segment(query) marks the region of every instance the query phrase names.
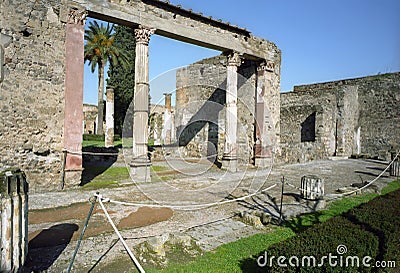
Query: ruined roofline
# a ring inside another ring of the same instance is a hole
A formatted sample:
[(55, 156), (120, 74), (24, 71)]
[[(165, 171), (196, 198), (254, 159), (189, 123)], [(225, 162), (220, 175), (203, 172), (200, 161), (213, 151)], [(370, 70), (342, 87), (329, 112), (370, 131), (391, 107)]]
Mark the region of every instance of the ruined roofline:
[(93, 107), (97, 107), (97, 105), (88, 103), (83, 103), (83, 106)]
[(66, 6), (73, 7), (77, 9), (85, 10), (90, 17), (134, 28), (140, 26), (153, 28), (156, 34), (172, 39), (199, 46), (223, 52), (228, 52), (235, 51), (242, 55), (247, 59), (274, 62), (280, 66), (281, 52), (275, 43), (259, 37), (253, 36), (250, 31), (203, 15), (171, 4), (165, 1), (153, 0), (64, 0)]
[(338, 87), (339, 86), (360, 83), (358, 82), (364, 81), (368, 81), (380, 79), (384, 79), (386, 77), (400, 77), (400, 72), (390, 72), (392, 73), (388, 73), (375, 75), (364, 76), (355, 78), (351, 78), (333, 81), (324, 82), (318, 83), (306, 84), (294, 86), (293, 91), (281, 93), (284, 94), (289, 94), (295, 92), (306, 92), (323, 90), (334, 89)]
[(162, 8), (170, 9), (170, 11), (184, 15), (187, 17), (193, 17), (200, 20), (204, 21), (205, 23), (209, 23), (221, 28), (249, 37), (252, 36), (251, 32), (245, 28), (242, 28), (236, 25), (232, 25), (228, 22), (224, 22), (219, 19), (215, 19), (211, 16), (204, 16), (202, 12), (197, 13), (190, 9), (189, 10), (185, 9), (180, 5), (175, 5), (171, 4), (169, 0), (142, 0), (143, 2), (148, 3), (155, 6), (159, 6)]

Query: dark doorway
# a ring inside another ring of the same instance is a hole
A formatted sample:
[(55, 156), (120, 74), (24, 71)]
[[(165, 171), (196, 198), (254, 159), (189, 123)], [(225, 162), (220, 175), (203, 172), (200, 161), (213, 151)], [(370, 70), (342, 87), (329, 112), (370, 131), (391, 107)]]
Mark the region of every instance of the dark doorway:
[(315, 124), (316, 112), (314, 112), (306, 118), (301, 124), (301, 142), (314, 142), (315, 140)]

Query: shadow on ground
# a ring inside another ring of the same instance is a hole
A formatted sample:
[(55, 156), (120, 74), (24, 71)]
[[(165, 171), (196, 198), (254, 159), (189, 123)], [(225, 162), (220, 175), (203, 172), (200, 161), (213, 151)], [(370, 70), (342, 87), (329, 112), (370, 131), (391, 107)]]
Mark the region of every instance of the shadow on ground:
[(46, 270), (54, 263), (70, 242), (72, 238), (74, 233), (79, 229), (78, 225), (65, 223), (66, 224), (58, 224), (51, 227), (42, 231), (35, 237), (29, 241), (28, 248), (28, 256), (24, 266), (21, 272), (23, 273), (28, 272), (41, 272)]
[(87, 146), (89, 147), (83, 147), (83, 165), (82, 180), (80, 186), (82, 186), (92, 181), (94, 178), (103, 173), (109, 168), (117, 161), (119, 149), (116, 147), (107, 148), (101, 147)]

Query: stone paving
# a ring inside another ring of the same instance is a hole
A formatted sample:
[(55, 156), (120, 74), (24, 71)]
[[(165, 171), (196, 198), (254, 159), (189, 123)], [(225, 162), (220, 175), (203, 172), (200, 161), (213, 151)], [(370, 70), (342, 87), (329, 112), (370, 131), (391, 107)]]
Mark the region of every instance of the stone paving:
[[(151, 237), (157, 236), (168, 233), (181, 233), (192, 236), (202, 250), (209, 251), (220, 245), (267, 230), (245, 224), (236, 216), (243, 211), (261, 211), (269, 213), (275, 218), (279, 217), (282, 175), (286, 181), (295, 186), (300, 187), (300, 178), (305, 175), (314, 174), (324, 179), (327, 203), (335, 194), (336, 189), (356, 183), (372, 180), (386, 168), (387, 162), (368, 160), (343, 159), (337, 160), (316, 161), (308, 163), (278, 166), (274, 166), (271, 171), (267, 170), (257, 170), (251, 167), (243, 169), (238, 173), (227, 173), (212, 167), (209, 171), (190, 176), (190, 169), (185, 169), (188, 174), (179, 176), (171, 181), (162, 181), (111, 189), (103, 189), (99, 192), (105, 197), (115, 200), (130, 202), (153, 203), (148, 196), (155, 197), (160, 204), (190, 206), (180, 209), (174, 208), (174, 214), (169, 220), (142, 227), (122, 231), (123, 236), (127, 239), (128, 245), (133, 248)], [(101, 272), (102, 266), (122, 257), (127, 257), (121, 243), (115, 243), (117, 236), (113, 233), (104, 233), (84, 239), (75, 263), (76, 272), (88, 272), (92, 266), (98, 263), (90, 272)], [(73, 203), (86, 202), (95, 192), (76, 189), (60, 192), (30, 194), (30, 209), (38, 209), (67, 206)], [(300, 198), (298, 189), (285, 185), (282, 210), (285, 218), (325, 207), (323, 202), (306, 201)], [(48, 268), (48, 272), (59, 272), (66, 269), (76, 243), (72, 241), (60, 251), (52, 264)], [(112, 218), (117, 224), (121, 218), (138, 209), (138, 207), (106, 203), (107, 210), (113, 211)], [(380, 189), (395, 178), (389, 176), (389, 172), (385, 172), (374, 184)], [(272, 189), (236, 202), (227, 201), (235, 198), (254, 193), (259, 189), (265, 189), (274, 185)], [(29, 225), (29, 233), (42, 229), (65, 223), (50, 223), (38, 225)], [(82, 227), (84, 221), (80, 220), (73, 222)], [(100, 212), (96, 216), (99, 222), (103, 217)], [(215, 203), (211, 206), (203, 207), (196, 206)], [(104, 217), (104, 225), (110, 225)], [(161, 165), (166, 163), (156, 162)]]

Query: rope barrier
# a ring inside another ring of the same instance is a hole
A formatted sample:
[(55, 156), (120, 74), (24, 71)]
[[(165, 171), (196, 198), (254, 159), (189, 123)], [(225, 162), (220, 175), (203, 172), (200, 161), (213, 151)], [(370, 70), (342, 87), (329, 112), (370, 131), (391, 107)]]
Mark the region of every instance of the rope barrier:
[[(372, 180), (363, 186), (359, 188), (349, 192), (340, 194), (333, 194), (336, 195), (327, 201), (330, 201), (349, 195), (353, 194), (359, 191), (361, 192), (364, 189), (368, 187), (374, 183), (386, 172), (387, 172), (390, 167), (395, 161), (400, 154), (400, 150), (397, 154), (384, 170), (376, 177)], [(306, 192), (311, 192), (313, 191), (302, 189), (289, 183), (290, 182), (285, 182), (287, 185), (298, 190), (300, 190)]]
[(98, 199), (100, 205), (107, 219), (113, 228), (119, 239), (122, 243), (124, 247), (128, 253), (130, 257), (139, 271), (141, 273), (145, 273), (144, 269), (142, 267), (139, 262), (134, 255), (126, 243), (124, 239), (113, 222), (105, 207), (103, 203), (103, 200), (106, 201), (110, 199), (104, 199), (101, 194), (97, 194), (97, 192), (95, 195)]
[[(107, 210), (104, 205), (104, 202), (113, 203), (113, 204), (129, 206), (144, 206), (156, 208), (167, 207), (174, 209), (196, 209), (209, 207), (219, 205), (235, 202), (241, 201), (259, 194), (263, 193), (276, 187), (280, 183), (276, 183), (266, 188), (255, 192), (241, 197), (236, 198), (223, 201), (206, 204), (190, 205), (166, 205), (154, 204), (138, 203), (134, 203), (112, 200), (109, 198), (105, 198), (99, 193), (93, 194), (99, 203), (107, 219), (111, 225), (125, 249), (140, 273), (145, 273), (143, 268), (130, 249), (114, 223), (111, 218)], [(342, 194), (338, 194), (333, 198), (327, 201), (332, 201), (332, 200), (346, 196), (356, 192), (361, 191), (377, 181), (390, 167), (400, 154), (400, 150), (392, 161), (388, 165), (379, 175), (362, 187), (353, 191), (346, 193)], [(289, 186), (298, 190), (304, 190), (282, 179), (282, 191), (285, 184)], [(92, 207), (89, 213), (87, 221), (85, 225), (86, 226), (92, 212), (93, 208), (93, 200), (92, 203)], [(72, 266), (74, 258), (73, 257), (69, 270), (73, 267)], [(188, 230), (193, 227), (189, 227), (184, 230)], [(77, 248), (75, 251), (76, 253), (79, 246), (79, 242)], [(85, 228), (81, 235), (82, 238)], [(74, 252), (74, 257), (76, 254)], [(282, 203), (281, 208), (282, 210)]]
[(270, 190), (278, 185), (278, 183), (276, 183), (265, 189), (256, 192), (248, 195), (233, 199), (217, 202), (207, 204), (187, 205), (166, 205), (156, 204), (138, 203), (134, 203), (119, 201), (107, 199), (107, 202), (120, 205), (131, 206), (141, 207), (145, 206), (153, 208), (163, 208), (167, 207), (173, 209), (179, 209), (183, 210), (187, 209), (198, 209), (210, 207), (239, 201), (249, 198), (267, 191)]

